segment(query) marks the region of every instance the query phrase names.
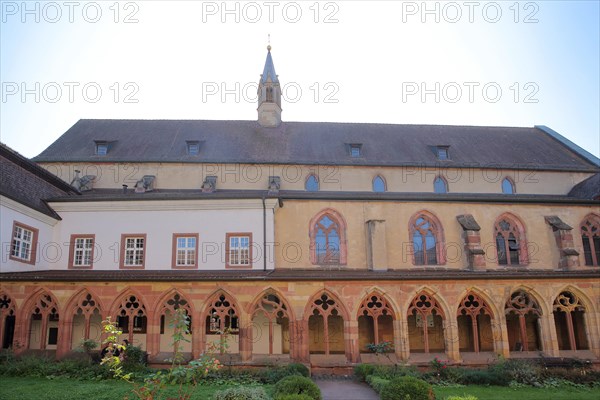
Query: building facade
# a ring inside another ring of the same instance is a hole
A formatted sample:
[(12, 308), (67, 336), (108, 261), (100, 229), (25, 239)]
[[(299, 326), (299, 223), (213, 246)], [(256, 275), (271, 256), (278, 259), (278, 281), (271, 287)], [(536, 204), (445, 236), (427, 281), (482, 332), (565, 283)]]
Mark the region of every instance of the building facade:
[[(81, 120), (32, 161), (2, 145), (2, 261), (0, 279), (0, 343), (18, 352), (45, 351), (62, 358), (77, 347), (82, 339), (101, 340), (101, 321), (111, 316), (133, 343), (145, 349), (156, 364), (172, 356), (170, 323), (173, 313), (182, 308), (191, 321), (184, 353), (197, 358), (211, 342), (227, 337), (230, 361), (249, 365), (294, 360), (318, 366), (345, 366), (360, 362), (426, 362), (437, 356), (458, 363), (484, 363), (499, 357), (573, 357), (597, 361), (600, 356), (600, 161), (547, 127), (521, 128), (291, 122), (282, 121), (281, 92), (270, 50), (259, 83), (258, 121), (162, 120)], [(369, 344), (383, 345), (390, 353), (378, 359)]]

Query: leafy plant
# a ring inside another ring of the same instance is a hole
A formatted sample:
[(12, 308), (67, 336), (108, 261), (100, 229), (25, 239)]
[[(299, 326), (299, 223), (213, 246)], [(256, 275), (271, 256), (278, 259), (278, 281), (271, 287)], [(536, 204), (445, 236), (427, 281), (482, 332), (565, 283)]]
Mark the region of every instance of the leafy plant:
[(235, 388), (231, 388), (221, 391), (216, 392), (214, 395), (214, 400), (270, 400), (270, 398), (262, 387), (237, 387)]
[(314, 400), (322, 400), (320, 389), (313, 381), (306, 377), (300, 376), (289, 376), (282, 379), (275, 384), (274, 397), (275, 400), (280, 400), (281, 396), (293, 394), (303, 394), (309, 396)]
[(95, 349), (98, 347), (98, 343), (94, 340), (90, 339), (82, 339), (79, 344), (79, 346), (77, 350), (89, 354)]
[(435, 395), (431, 385), (424, 381), (416, 378), (406, 376), (404, 377), (396, 378), (390, 381), (383, 389), (380, 394), (381, 396), (381, 400), (435, 400)]

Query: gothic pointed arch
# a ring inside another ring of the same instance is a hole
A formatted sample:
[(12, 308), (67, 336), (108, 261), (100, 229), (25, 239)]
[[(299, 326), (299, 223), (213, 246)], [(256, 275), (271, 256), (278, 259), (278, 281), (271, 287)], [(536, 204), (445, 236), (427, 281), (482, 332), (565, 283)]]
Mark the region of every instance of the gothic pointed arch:
[(345, 353), (345, 336), (344, 321), (348, 321), (348, 313), (343, 304), (338, 297), (328, 290), (324, 289), (316, 293), (308, 303), (303, 317), (308, 320), (309, 336), (309, 353), (314, 354), (341, 354)]
[(310, 256), (312, 264), (338, 264), (345, 265), (347, 262), (347, 246), (346, 231), (347, 227), (346, 222), (341, 213), (331, 208), (325, 208), (318, 213), (309, 221)]
[[(194, 315), (193, 306), (186, 296), (182, 294), (179, 290), (173, 288), (167, 291), (158, 299), (154, 308), (155, 312), (155, 321), (159, 326), (159, 335), (169, 337), (180, 334), (185, 335), (191, 335), (191, 327), (193, 322), (192, 317)], [(192, 349), (192, 344), (188, 337), (188, 341), (180, 341), (177, 345), (180, 347), (169, 349), (175, 352), (179, 351), (183, 353), (191, 353)], [(185, 314), (186, 328), (181, 330), (174, 322), (174, 315), (179, 312)], [(165, 350), (162, 346), (164, 340), (159, 340), (159, 351)], [(173, 344), (170, 340), (168, 344)]]
[(134, 334), (145, 334), (147, 330), (148, 312), (145, 303), (145, 299), (133, 289), (129, 288), (124, 291), (120, 296), (118, 296), (111, 309), (113, 314), (115, 316), (118, 327), (122, 330), (123, 334), (127, 334), (130, 343), (134, 343)]
[(481, 351), (494, 351), (494, 342), (492, 328), (492, 321), (494, 318), (494, 313), (488, 302), (477, 292), (473, 290), (469, 290), (462, 298), (457, 309), (457, 319), (459, 338), (459, 347), (460, 351), (469, 351), (477, 353)]
[(442, 265), (446, 263), (444, 250), (445, 242), (443, 227), (439, 219), (432, 213), (426, 210), (421, 210), (414, 214), (409, 221), (409, 234), (412, 244), (413, 265)]
[(496, 247), (497, 259), (498, 264), (510, 266), (527, 265), (529, 262), (527, 244), (526, 231), (525, 226), (521, 219), (515, 215), (510, 213), (504, 213), (496, 219), (494, 226), (494, 235)]
[(588, 341), (585, 323), (586, 308), (582, 300), (572, 291), (561, 291), (555, 299), (553, 305), (553, 311), (559, 350), (583, 350), (588, 349)]
[(29, 327), (28, 348), (44, 350), (49, 349), (55, 349), (58, 342), (58, 326), (60, 307), (52, 292), (42, 289), (32, 296), (27, 308), (23, 310), (29, 315)]
[(425, 353), (445, 351), (444, 325), (445, 314), (441, 305), (435, 295), (431, 294), (427, 291), (421, 290), (412, 300), (408, 308), (407, 315), (407, 319), (409, 331), (409, 344), (411, 352), (421, 352)]
[(0, 343), (1, 349), (13, 348), (14, 335), (17, 311), (15, 300), (7, 293), (3, 291), (0, 291)]
[[(357, 316), (359, 331), (359, 347), (361, 352), (369, 351), (367, 345), (371, 343), (378, 345), (385, 342), (394, 343), (394, 333), (393, 322), (395, 319), (395, 313), (393, 308), (386, 296), (377, 291), (373, 291), (366, 295), (360, 304)], [(389, 346), (388, 348), (391, 352), (394, 346)]]
[(516, 186), (515, 182), (512, 178), (507, 176), (506, 178), (505, 176), (501, 183), (501, 190), (503, 194), (515, 194), (516, 192)]
[(272, 288), (263, 291), (251, 305), (250, 311), (252, 322), (253, 353), (260, 354), (290, 354), (290, 332), (291, 308), (283, 296)]
[[(203, 317), (205, 320), (205, 333), (207, 338), (215, 342), (222, 341), (226, 335), (239, 335), (240, 327), (240, 309), (234, 297), (223, 289), (219, 289), (210, 297), (204, 310)], [(228, 350), (235, 353), (239, 351), (231, 348)], [(225, 351), (221, 347), (220, 351)]]
[(510, 350), (513, 351), (530, 351), (541, 350), (541, 339), (538, 320), (542, 314), (542, 310), (538, 301), (533, 294), (523, 289), (518, 289), (510, 295), (505, 304), (505, 311)]
[(69, 333), (71, 337), (71, 348), (73, 349), (77, 347), (81, 339), (90, 339), (100, 343), (102, 330), (102, 307), (98, 297), (92, 291), (87, 288), (82, 288), (74, 294), (68, 302), (65, 308), (65, 315), (70, 322)]
[(585, 266), (600, 266), (600, 216), (594, 213), (590, 213), (582, 221), (580, 225), (580, 231), (582, 242)]

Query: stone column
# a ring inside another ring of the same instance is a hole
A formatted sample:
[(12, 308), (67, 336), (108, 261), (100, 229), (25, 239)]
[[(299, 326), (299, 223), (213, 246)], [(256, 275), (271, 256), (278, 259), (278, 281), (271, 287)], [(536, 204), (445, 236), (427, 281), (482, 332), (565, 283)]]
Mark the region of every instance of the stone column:
[(510, 357), (510, 347), (508, 337), (508, 333), (505, 315), (500, 315), (497, 320), (498, 324), (497, 332), (499, 333), (499, 337), (497, 342), (497, 352), (501, 354), (505, 358)]
[(557, 216), (545, 216), (546, 221), (552, 229), (560, 254), (559, 259), (558, 268), (568, 270), (572, 269), (579, 266), (579, 252), (575, 248), (572, 231), (572, 227), (565, 223)]
[(59, 359), (66, 355), (71, 351), (72, 333), (72, 321), (73, 315), (65, 318), (59, 318), (58, 329), (58, 337), (56, 353), (56, 358)]
[[(160, 350), (160, 315), (156, 319), (154, 315), (147, 315), (147, 323), (146, 344), (145, 349), (148, 354), (150, 359), (158, 361), (157, 357)], [(166, 351), (172, 352), (174, 348), (170, 348)]]
[(557, 338), (555, 326), (554, 315), (555, 314), (551, 313), (542, 315), (538, 320), (540, 333), (540, 339), (542, 347), (543, 352), (549, 356), (554, 357), (559, 357), (559, 351)]
[(252, 346), (251, 337), (252, 331), (251, 333), (252, 328), (246, 324), (246, 327), (240, 327), (239, 336), (238, 335), (239, 341), (239, 351), (242, 362), (246, 362), (252, 360)]
[(399, 332), (395, 338), (395, 340), (399, 342), (399, 346), (397, 347), (396, 354), (404, 361), (408, 361), (410, 357), (410, 351), (408, 331), (408, 326), (405, 313), (403, 314), (401, 320), (394, 321), (395, 332)]
[(459, 338), (458, 331), (458, 327), (456, 317), (454, 315), (445, 319), (444, 320), (444, 331), (446, 347), (446, 353), (449, 359), (456, 363), (461, 362), (461, 359), (458, 342)]
[(358, 321), (354, 320), (350, 321), (344, 321), (344, 325), (346, 346), (346, 355), (349, 362), (355, 363), (359, 362), (360, 354), (359, 344), (358, 329)]
[(480, 227), (471, 214), (464, 214), (456, 217), (463, 230), (462, 237), (463, 237), (465, 253), (467, 262), (467, 268), (474, 270), (484, 270), (486, 266), (485, 257), (485, 252), (481, 246), (480, 231)]
[(377, 220), (373, 219), (366, 222), (367, 261), (368, 269), (379, 271), (384, 271), (388, 269), (388, 265), (386, 241), (386, 233), (385, 220)]

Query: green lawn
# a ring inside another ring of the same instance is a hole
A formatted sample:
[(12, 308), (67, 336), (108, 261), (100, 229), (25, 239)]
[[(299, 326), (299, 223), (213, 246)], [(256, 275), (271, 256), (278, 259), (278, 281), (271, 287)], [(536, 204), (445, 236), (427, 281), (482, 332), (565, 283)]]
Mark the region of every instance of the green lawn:
[[(132, 385), (125, 382), (113, 380), (99, 381), (81, 381), (72, 379), (58, 378), (54, 379), (25, 377), (0, 377), (0, 400), (7, 400), (113, 400), (119, 400), (131, 394)], [(198, 385), (191, 399), (200, 400), (210, 400), (214, 392), (225, 389), (226, 386), (207, 386)], [(159, 399), (175, 398), (178, 387), (170, 387), (162, 392), (164, 396)], [(136, 398), (128, 396), (132, 399)]]
[(434, 386), (434, 391), (438, 400), (443, 400), (449, 396), (454, 395), (463, 395), (468, 394), (476, 396), (480, 400), (504, 400), (511, 399), (534, 400), (595, 400), (600, 399), (600, 388), (588, 389), (564, 388), (537, 388), (529, 387), (512, 389), (508, 387), (484, 386), (470, 386), (457, 388), (449, 387), (438, 387)]

